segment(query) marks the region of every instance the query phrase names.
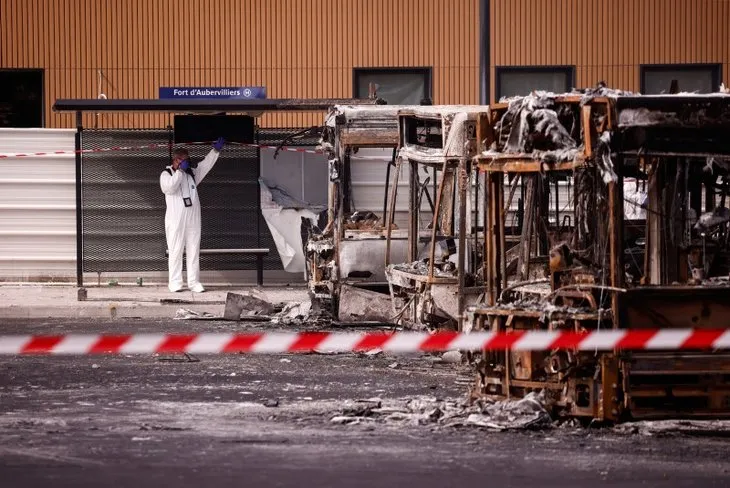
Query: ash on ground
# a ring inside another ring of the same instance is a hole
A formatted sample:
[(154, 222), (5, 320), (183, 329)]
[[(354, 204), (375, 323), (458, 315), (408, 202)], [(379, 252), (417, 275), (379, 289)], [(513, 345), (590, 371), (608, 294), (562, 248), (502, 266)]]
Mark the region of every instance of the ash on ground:
[(524, 399), (493, 401), (481, 400), (473, 405), (451, 399), (446, 400), (435, 397), (421, 397), (402, 402), (384, 402), (376, 398), (348, 403), (330, 420), (332, 424), (353, 425), (362, 424), (419, 425), (424, 426), (461, 427), (475, 426), (499, 431), (516, 430), (540, 430), (552, 428), (553, 422), (545, 406), (545, 397), (540, 394), (530, 393)]

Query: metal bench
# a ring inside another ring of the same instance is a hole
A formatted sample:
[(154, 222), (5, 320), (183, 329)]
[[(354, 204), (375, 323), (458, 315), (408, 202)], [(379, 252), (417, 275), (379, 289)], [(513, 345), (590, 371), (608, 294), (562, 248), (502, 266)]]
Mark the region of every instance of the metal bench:
[[(270, 248), (249, 248), (247, 249), (200, 249), (200, 255), (209, 254), (238, 254), (255, 255), (257, 260), (257, 285), (263, 285), (263, 258), (270, 253)], [(165, 250), (166, 257), (169, 256), (169, 250)]]

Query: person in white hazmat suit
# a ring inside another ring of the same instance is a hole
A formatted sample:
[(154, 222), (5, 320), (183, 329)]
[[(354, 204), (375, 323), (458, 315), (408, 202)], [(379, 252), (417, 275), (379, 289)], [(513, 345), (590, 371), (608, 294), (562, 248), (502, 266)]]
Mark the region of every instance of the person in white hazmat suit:
[(169, 289), (174, 293), (183, 289), (182, 264), (183, 255), (185, 251), (187, 264), (187, 285), (192, 292), (201, 293), (205, 290), (199, 279), (199, 260), (201, 236), (201, 210), (197, 188), (218, 160), (219, 154), (225, 142), (223, 138), (219, 138), (205, 158), (194, 167), (190, 164), (188, 151), (182, 147), (174, 150), (172, 164), (166, 167), (160, 176), (160, 186), (166, 201), (165, 230), (168, 252)]

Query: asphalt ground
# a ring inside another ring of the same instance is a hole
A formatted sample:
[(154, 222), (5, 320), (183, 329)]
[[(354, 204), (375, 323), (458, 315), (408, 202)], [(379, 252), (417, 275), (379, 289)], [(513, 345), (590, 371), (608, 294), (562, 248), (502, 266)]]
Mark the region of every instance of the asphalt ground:
[[(354, 422), (338, 422), (354, 408), (374, 404), (395, 410), (414, 403), (463, 405), (472, 376), (467, 365), (442, 363), (437, 355), (382, 355), (354, 354), (162, 356), (0, 357), (0, 487), (162, 486), (343, 487), (419, 486), (424, 488), (449, 486), (544, 487), (589, 486), (730, 486), (727, 436), (706, 431), (700, 436), (668, 431), (652, 435), (608, 428), (590, 429), (569, 425), (537, 430), (495, 430), (471, 425), (430, 422), (420, 415), (360, 417)], [(262, 330), (271, 327), (266, 324), (237, 324), (209, 321), (177, 321), (125, 320), (109, 322), (90, 320), (4, 320), (0, 333), (137, 332), (182, 332)]]

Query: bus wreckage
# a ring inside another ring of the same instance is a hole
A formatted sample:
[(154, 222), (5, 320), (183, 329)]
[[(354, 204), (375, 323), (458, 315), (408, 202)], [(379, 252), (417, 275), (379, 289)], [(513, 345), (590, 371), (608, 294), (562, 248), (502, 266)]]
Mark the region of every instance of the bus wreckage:
[[(602, 329), (713, 329), (730, 327), (730, 96), (721, 94), (639, 95), (600, 88), (560, 95), (538, 92), (487, 107), (337, 107), (330, 115), (323, 145), (331, 157), (329, 221), (324, 231), (311, 233), (306, 247), (311, 290), (325, 302), (339, 302), (334, 310), (350, 307), (349, 318), (386, 321), (414, 328), (506, 331), (545, 330), (581, 332)], [(571, 350), (479, 352), (470, 354), (478, 372), (472, 397), (522, 397), (533, 391), (544, 391), (553, 415), (612, 422), (641, 418), (730, 416), (730, 353), (656, 350), (593, 352)], [(375, 188), (382, 194), (383, 208), (356, 211), (352, 190), (352, 156), (358, 148), (385, 147), (391, 157), (379, 157), (382, 174)], [(351, 301), (341, 291), (350, 287), (378, 295)]]
[[(391, 316), (385, 275), (385, 215), (387, 206), (388, 186), (398, 144), (397, 106), (380, 105), (374, 106), (359, 105), (351, 106), (333, 106), (326, 118), (320, 148), (327, 156), (329, 164), (328, 203), (326, 225), (321, 229), (306, 222), (305, 262), (309, 291), (314, 307), (330, 313), (335, 319), (346, 322), (375, 321), (390, 322)], [(396, 237), (391, 252), (404, 258), (406, 253), (406, 240), (395, 221), (391, 226)], [(374, 203), (382, 201), (382, 207), (375, 208)], [(370, 204), (368, 208), (359, 207)]]
[[(459, 198), (470, 199), (466, 194), (460, 197), (459, 188), (471, 195), (471, 187), (459, 186), (457, 172), (463, 177), (469, 170), (476, 146), (476, 115), (482, 106), (334, 106), (328, 114), (320, 146), (329, 158), (330, 175), (327, 223), (323, 230), (309, 225), (305, 247), (308, 284), (313, 303), (332, 312), (334, 319), (345, 322), (395, 322), (417, 328), (442, 326), (459, 320), (463, 293), (457, 293), (456, 246), (459, 241), (458, 232), (471, 232), (472, 226), (459, 227)], [(453, 275), (434, 277), (434, 268), (421, 275), (418, 266), (405, 264), (425, 259), (429, 251), (438, 260), (438, 273)], [(379, 191), (382, 196), (382, 211), (372, 206)], [(429, 300), (415, 295), (424, 285), (429, 295)], [(449, 253), (435, 252), (436, 247), (454, 251)]]
[[(601, 329), (646, 329), (725, 328), (730, 326), (730, 212), (727, 200), (730, 189), (730, 95), (686, 95), (637, 96), (601, 89), (559, 96), (539, 93), (491, 106), (478, 120), (479, 152), (473, 160), (485, 184), (484, 301), (466, 309), (464, 330), (520, 331), (525, 330), (586, 331)], [(563, 350), (482, 352), (477, 361), (478, 376), (474, 396), (521, 397), (532, 391), (544, 391), (553, 414), (610, 422), (639, 418), (728, 416), (730, 412), (730, 355), (718, 352), (633, 351), (594, 352)], [(524, 209), (517, 222), (507, 216), (517, 184), (524, 188)], [(572, 201), (563, 209), (555, 199), (561, 182), (572, 187)], [(519, 235), (516, 245), (510, 243), (509, 236)]]
[(407, 167), (410, 176), (405, 194), (409, 210), (407, 259), (398, 259), (394, 253), (392, 229), (386, 230), (386, 271), (392, 302), (394, 322), (412, 329), (459, 329), (464, 306), (476, 303), (483, 281), (477, 272), (475, 245), (479, 224), (473, 208), (480, 191), (472, 177), (472, 158), (476, 153), (477, 144), (476, 135), (477, 115), (486, 108), (482, 106), (429, 106), (405, 108), (398, 111), (399, 135), (400, 139), (388, 216), (389, 223), (394, 220), (396, 204), (400, 201), (397, 191), (401, 168)]

